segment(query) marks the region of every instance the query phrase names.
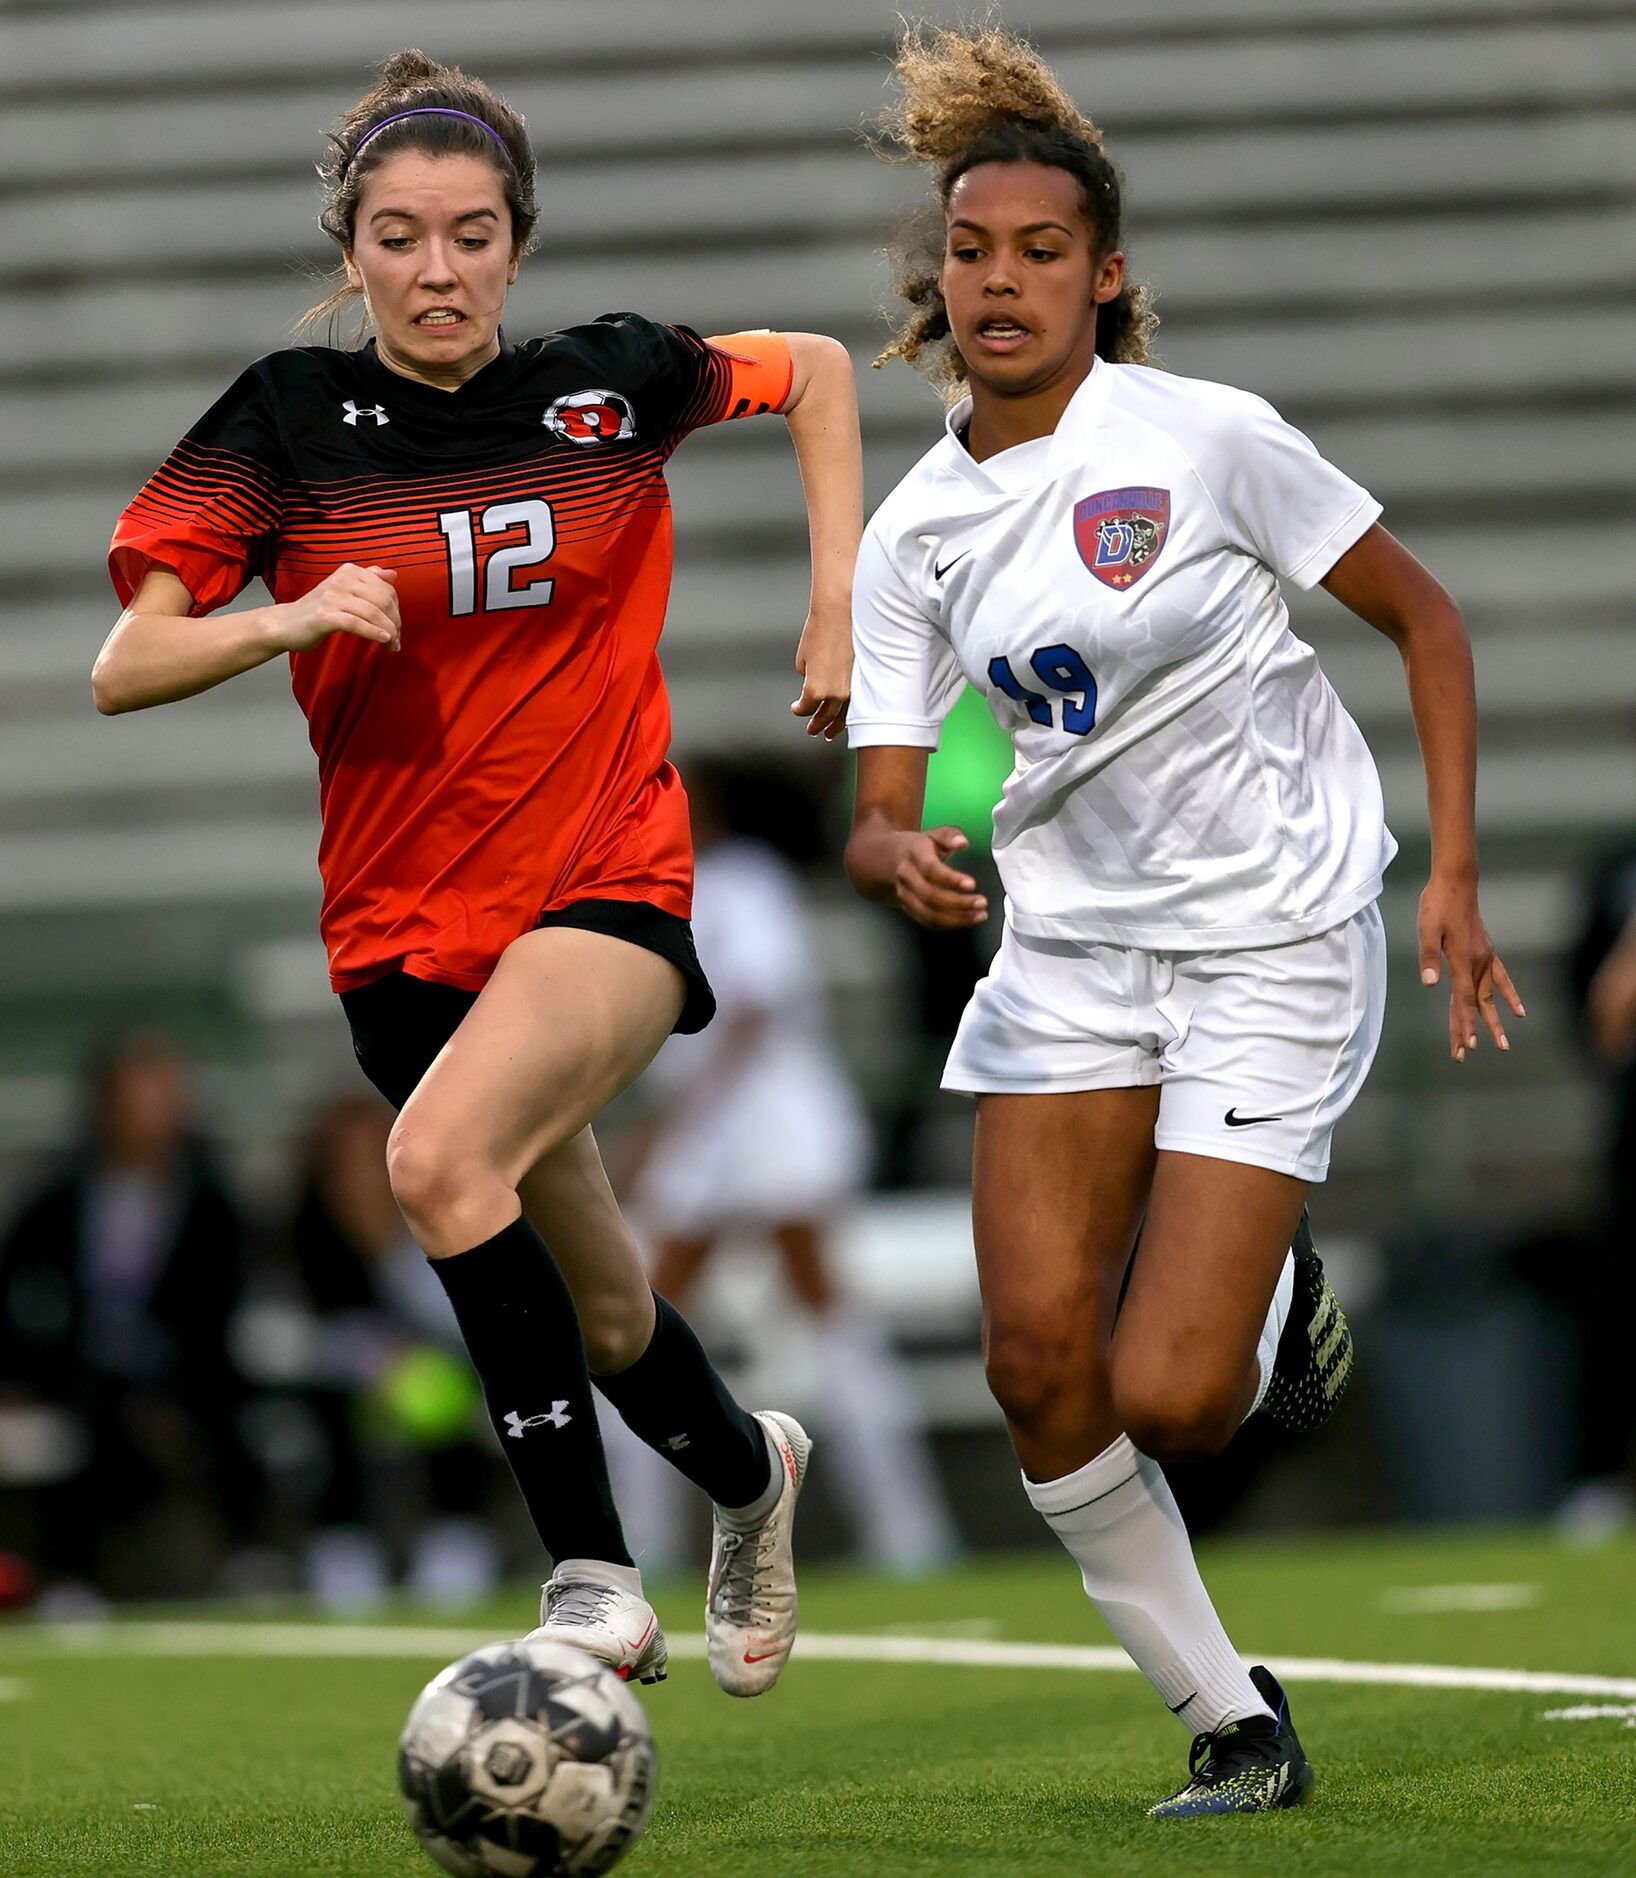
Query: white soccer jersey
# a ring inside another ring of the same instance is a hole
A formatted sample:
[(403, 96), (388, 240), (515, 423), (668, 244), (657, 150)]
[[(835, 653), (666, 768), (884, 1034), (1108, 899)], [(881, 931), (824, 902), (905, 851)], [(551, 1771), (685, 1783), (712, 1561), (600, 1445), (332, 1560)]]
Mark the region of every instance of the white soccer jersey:
[(1226, 387), (1099, 359), (1052, 434), (976, 463), (958, 437), (970, 400), (950, 411), (947, 432), (878, 510), (864, 536), (855, 583), (856, 668), (849, 717), (850, 744), (936, 747), (942, 720), (967, 682), (979, 688), (1013, 738), (1015, 766), (994, 817), (994, 846), (1012, 922), (1020, 932), (1165, 950), (1217, 950), (1273, 944), (1330, 930), (1375, 898), (1394, 848), (1372, 755), (1307, 646), (1292, 634), (1278, 579), (1312, 587), (1379, 517), (1381, 507), (1257, 397)]

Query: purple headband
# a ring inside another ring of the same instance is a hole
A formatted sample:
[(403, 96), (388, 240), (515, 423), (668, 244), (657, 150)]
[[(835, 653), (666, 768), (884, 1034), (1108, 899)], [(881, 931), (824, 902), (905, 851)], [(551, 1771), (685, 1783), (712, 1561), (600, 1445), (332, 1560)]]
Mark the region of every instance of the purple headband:
[(346, 160), (346, 166), (350, 167), (367, 142), (380, 132), (394, 124), (420, 115), (443, 115), (457, 117), (475, 125), (494, 141), (504, 154), (509, 165), (515, 170), (515, 162), (505, 141), (496, 130), (482, 119), (464, 111), (448, 107), (417, 107), (388, 117), (370, 128), (354, 145)]

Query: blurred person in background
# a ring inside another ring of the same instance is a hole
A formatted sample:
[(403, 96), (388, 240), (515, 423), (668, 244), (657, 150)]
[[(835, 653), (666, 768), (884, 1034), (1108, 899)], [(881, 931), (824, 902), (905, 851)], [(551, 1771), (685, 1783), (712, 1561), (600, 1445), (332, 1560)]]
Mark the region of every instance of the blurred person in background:
[(374, 1096), (344, 1094), (324, 1104), (307, 1133), (297, 1174), (295, 1207), (287, 1228), (287, 1257), (315, 1330), (305, 1398), (321, 1433), (321, 1481), (307, 1553), (307, 1583), (322, 1603), (356, 1609), (379, 1601), (392, 1578), (391, 1529), (401, 1501), (414, 1527), (405, 1583), (423, 1600), (454, 1605), (471, 1602), (492, 1587), (500, 1566), (496, 1545), (482, 1516), (498, 1458), (477, 1430), (480, 1396), (446, 1298), (402, 1220), (387, 1177), (385, 1154), (391, 1111)]
[(1588, 885), (1582, 928), (1570, 960), (1571, 984), (1586, 1036), (1609, 1093), (1602, 1214), (1572, 1268), (1579, 1339), (1578, 1482), (1559, 1512), (1559, 1523), (1569, 1535), (1591, 1540), (1636, 1522), (1636, 1397), (1629, 1380), (1631, 1327), (1636, 1321), (1636, 845), (1611, 853), (1594, 871)]
[(193, 1126), (186, 1062), (174, 1041), (152, 1032), (121, 1040), (91, 1062), (86, 1074), (86, 1124), (82, 1145), (23, 1205), (0, 1241), (0, 1420), (35, 1429), (52, 1452), (34, 1468), (38, 1558), (48, 1597), (64, 1608), (99, 1595), (213, 1589), (222, 1566), (257, 1537), (261, 1475), (241, 1431), (249, 1387), (228, 1352), (248, 1270), (245, 1219)]
[[(939, 1491), (912, 1392), (880, 1325), (847, 1298), (830, 1250), (833, 1227), (857, 1201), (870, 1158), (867, 1122), (830, 1042), (820, 994), (820, 970), (798, 873), (776, 847), (747, 830), (768, 825), (764, 799), (779, 794), (774, 777), (697, 757), (684, 766), (697, 859), (693, 925), (719, 1006), (716, 1022), (704, 1034), (670, 1039), (638, 1087), (658, 1112), (639, 1150), (627, 1204), (654, 1242), (653, 1288), (679, 1307), (690, 1304), (712, 1253), (723, 1238), (754, 1239), (776, 1252), (789, 1291), (808, 1316), (823, 1386), (815, 1412), (844, 1472), (862, 1557), (888, 1570), (911, 1574), (945, 1565), (959, 1547)], [(624, 1442), (616, 1451), (616, 1472), (631, 1483), (633, 1539), (646, 1562), (674, 1566), (681, 1507), (674, 1477), (648, 1449)]]
[[(626, 1544), (609, 1482), (590, 1381), (716, 1505), (706, 1620), (712, 1674), (732, 1694), (770, 1689), (788, 1656), (798, 1622), (791, 1531), (809, 1443), (788, 1416), (741, 1407), (683, 1317), (654, 1296), (606, 1181), (591, 1125), (675, 1031), (703, 1028), (714, 1006), (689, 930), (692, 867), (685, 797), (668, 755), (671, 715), (658, 653), (674, 559), (666, 464), (691, 431), (740, 417), (782, 415), (801, 470), (813, 583), (794, 659), (803, 690), (791, 709), (818, 738), (840, 731), (850, 675), (849, 587), (861, 520), (861, 454), (851, 362), (838, 340), (806, 332), (739, 331), (717, 341), (629, 312), (511, 343), (500, 317), (539, 220), (534, 155), (522, 118), (482, 80), (406, 49), (330, 130), (321, 224), (340, 250), (340, 284), (312, 317), (356, 309), (364, 345), (285, 347), (244, 371), (137, 494), (117, 524), (108, 566), (124, 609), (92, 669), (94, 701), (107, 714), (173, 704), (286, 655), (319, 764), (324, 941), (360, 1065), (399, 1114), (388, 1152), (394, 1196), (450, 1299), (518, 1489), (552, 1565), (536, 1635), (583, 1648), (626, 1676), (662, 1680), (668, 1648)], [(273, 603), (223, 611), (259, 575)]]

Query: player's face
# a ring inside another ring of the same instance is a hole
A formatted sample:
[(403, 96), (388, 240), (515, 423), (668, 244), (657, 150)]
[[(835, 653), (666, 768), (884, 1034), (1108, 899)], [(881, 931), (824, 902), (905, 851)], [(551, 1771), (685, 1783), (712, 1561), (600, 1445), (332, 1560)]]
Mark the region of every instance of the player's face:
[(974, 388), (1013, 398), (1086, 376), (1094, 360), (1097, 307), (1115, 299), (1123, 283), (1123, 256), (1097, 254), (1098, 233), (1085, 214), (1080, 182), (1060, 168), (1028, 161), (978, 164), (958, 179), (949, 197), (941, 287), (954, 339)]
[(501, 178), (493, 166), (471, 155), (433, 157), (405, 151), (385, 162), (365, 180), (354, 226), (354, 244), (345, 257), (349, 279), (366, 294), (382, 361), (408, 376), (448, 387), (462, 382), (497, 355), (499, 322), (508, 286), (516, 277), (518, 259)]

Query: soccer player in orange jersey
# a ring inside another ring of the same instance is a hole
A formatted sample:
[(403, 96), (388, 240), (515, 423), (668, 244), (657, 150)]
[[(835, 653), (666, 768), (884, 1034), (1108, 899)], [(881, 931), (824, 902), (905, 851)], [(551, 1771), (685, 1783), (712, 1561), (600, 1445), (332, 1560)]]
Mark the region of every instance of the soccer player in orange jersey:
[[(755, 1695), (775, 1681), (794, 1639), (796, 1606), (789, 1533), (809, 1443), (790, 1417), (741, 1409), (681, 1316), (652, 1292), (604, 1177), (590, 1123), (675, 1031), (701, 1028), (714, 1006), (689, 930), (692, 865), (686, 799), (666, 755), (671, 723), (657, 652), (673, 557), (665, 462), (691, 429), (739, 416), (779, 411), (787, 420), (807, 491), (813, 565), (812, 601), (796, 657), (809, 733), (833, 736), (843, 721), (850, 675), (849, 583), (861, 522), (861, 467), (851, 363), (833, 339), (762, 331), (714, 341), (628, 313), (513, 344), (498, 322), (536, 223), (533, 158), (521, 118), (480, 81), (406, 51), (333, 130), (323, 225), (342, 248), (347, 284), (329, 305), (360, 296), (374, 335), (361, 349), (288, 348), (251, 365), (174, 450), (118, 522), (109, 565), (125, 609), (95, 664), (97, 708), (108, 714), (175, 702), (286, 653), (319, 762), (324, 939), (361, 1066), (400, 1112), (388, 1152), (395, 1196), (448, 1291), (507, 1457), (554, 1568), (542, 1601), (542, 1630), (648, 1682), (664, 1676), (667, 1651), (613, 1506), (590, 1393), (591, 1377), (632, 1428), (710, 1495), (717, 1511), (707, 1613), (712, 1669), (730, 1693)], [(221, 613), (259, 575), (274, 603)]]

